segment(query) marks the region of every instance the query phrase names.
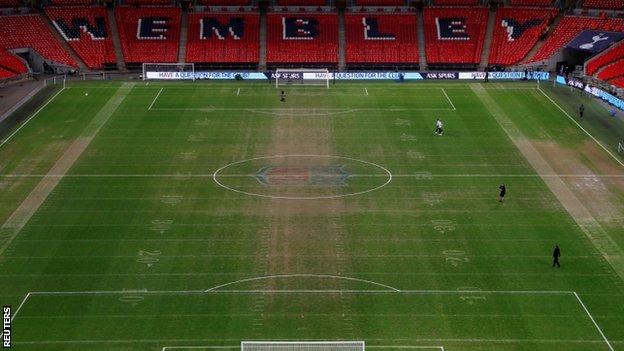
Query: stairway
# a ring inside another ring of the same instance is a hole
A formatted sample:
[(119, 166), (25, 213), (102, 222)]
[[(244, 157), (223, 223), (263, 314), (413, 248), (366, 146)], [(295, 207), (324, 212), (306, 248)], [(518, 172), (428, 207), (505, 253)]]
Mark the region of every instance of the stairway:
[(188, 13), (187, 9), (183, 9), (182, 12), (181, 23), (181, 27), (179, 40), (178, 63), (185, 63), (186, 51), (187, 40), (188, 26)]
[(343, 72), (346, 68), (346, 42), (345, 19), (345, 13), (344, 9), (340, 9), (338, 13), (338, 22), (339, 26), (338, 37), (338, 70)]
[(549, 26), (547, 34), (543, 38), (538, 41), (521, 62), (521, 64), (525, 64), (532, 61), (531, 60), (543, 45), (546, 39), (546, 38), (550, 37), (561, 20), (564, 16), (564, 12), (560, 12)]
[(260, 38), (259, 53), (259, 65), (258, 69), (261, 71), (266, 71), (267, 67), (266, 55), (267, 49), (266, 51), (267, 41), (267, 20), (266, 9), (260, 9), (260, 23), (259, 34)]
[(76, 63), (79, 69), (85, 71), (89, 69), (87, 67), (82, 60), (73, 49), (61, 35), (58, 31), (54, 26), (52, 22), (46, 15), (43, 14), (41, 15), (53, 36), (56, 38), (63, 48), (70, 56)]
[(495, 25), (496, 15), (496, 11), (490, 8), (487, 26), (485, 39), (482, 51), (481, 56), (479, 67), (480, 71), (481, 70), (485, 69), (488, 65), (493, 35)]
[(116, 58), (117, 68), (122, 71), (127, 71), (126, 66), (123, 57), (123, 53), (117, 25), (115, 16), (112, 8), (107, 8), (107, 13), (110, 26), (111, 30), (111, 34)]
[(419, 69), (422, 71), (427, 70), (427, 64), (425, 46), (425, 32), (423, 14), (422, 10), (417, 12), (417, 32), (419, 52)]

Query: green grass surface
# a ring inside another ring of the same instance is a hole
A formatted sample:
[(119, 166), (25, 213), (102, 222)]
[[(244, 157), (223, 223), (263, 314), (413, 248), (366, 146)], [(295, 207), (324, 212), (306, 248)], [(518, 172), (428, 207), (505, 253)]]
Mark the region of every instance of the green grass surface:
[[(274, 86), (246, 83), (136, 84), (38, 210), (13, 239), (9, 230), (1, 230), (0, 303), (20, 309), (13, 321), (13, 347), (17, 350), (159, 350), (167, 346), (231, 346), (235, 349), (241, 340), (365, 340), (368, 346), (442, 346), (448, 350), (624, 350), (624, 282), (573, 219), (467, 84), (340, 84), (327, 89), (315, 87), (287, 87), (287, 103), (280, 103)], [(624, 226), (622, 169), (543, 94), (547, 94), (572, 116), (580, 100), (586, 104), (588, 117), (581, 124), (615, 154), (613, 142), (624, 135), (621, 122), (611, 119), (601, 105), (563, 89), (520, 83), (483, 85), (525, 137), (536, 143), (551, 143), (573, 156), (583, 167), (579, 174), (592, 173), (602, 179), (603, 204), (613, 204), (607, 217), (588, 204), (597, 220), (621, 250), (624, 246)], [(120, 82), (71, 84), (0, 149), (0, 223), (4, 223), (107, 104), (121, 86)], [(555, 243), (563, 248), (562, 269), (552, 269), (550, 254)], [(509, 192), (505, 204), (497, 203), (498, 185), (505, 182)], [(436, 117), (445, 121), (445, 136), (432, 134)], [(571, 185), (583, 203), (593, 201)]]

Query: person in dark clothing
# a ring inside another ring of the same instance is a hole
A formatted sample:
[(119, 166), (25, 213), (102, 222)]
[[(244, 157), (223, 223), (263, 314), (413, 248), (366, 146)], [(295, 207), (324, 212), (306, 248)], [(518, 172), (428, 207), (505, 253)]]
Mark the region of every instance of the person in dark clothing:
[(280, 96), (280, 102), (284, 102), (286, 101), (285, 96), (286, 96), (284, 91), (281, 91)]
[(558, 245), (556, 245), (553, 252), (553, 262), (552, 266), (554, 267), (558, 267), (560, 268), (559, 258), (561, 255), (560, 249)]
[(499, 187), (500, 194), (499, 195), (499, 202), (501, 202), (502, 203), (506, 194), (506, 188), (504, 184), (501, 184)]
[(488, 83), (489, 81), (489, 68), (486, 68), (485, 70), (484, 83)]
[(585, 108), (583, 104), (581, 104), (579, 108), (579, 115), (580, 119), (583, 119), (584, 115)]

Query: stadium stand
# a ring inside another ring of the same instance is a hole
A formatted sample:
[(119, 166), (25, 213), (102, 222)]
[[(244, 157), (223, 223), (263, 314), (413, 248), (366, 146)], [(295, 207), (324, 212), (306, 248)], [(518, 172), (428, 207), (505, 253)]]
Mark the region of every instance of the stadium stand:
[(189, 15), (186, 57), (186, 62), (201, 63), (257, 63), (259, 59), (259, 14), (225, 14), (197, 13)]
[(622, 77), (614, 79), (609, 82), (610, 83), (618, 87), (623, 88), (624, 88), (624, 77)]
[(582, 6), (586, 8), (605, 9), (620, 10), (624, 10), (624, 0), (584, 0)]
[(248, 0), (202, 0), (199, 2), (203, 5), (210, 6), (242, 6), (249, 5), (250, 1)]
[(584, 30), (624, 31), (624, 19), (614, 18), (601, 18), (572, 16), (567, 16), (562, 19), (554, 30), (531, 60), (532, 61), (537, 61), (549, 59), (555, 52), (568, 43)]
[(45, 11), (55, 27), (61, 35), (69, 44), (89, 68), (94, 69), (104, 68), (108, 64), (114, 64), (116, 60), (106, 9), (101, 7), (78, 7), (56, 8), (47, 7)]
[(22, 6), (22, 1), (18, 0), (0, 0), (0, 8), (13, 8)]
[(55, 38), (46, 25), (43, 19), (39, 14), (33, 15), (7, 16), (0, 17), (0, 49), (8, 49), (31, 48), (37, 52), (46, 59), (70, 66), (76, 66), (76, 64), (67, 52), (63, 48), (60, 42)]
[(440, 6), (474, 6), (478, 5), (478, 0), (435, 0), (433, 4)]
[(56, 6), (60, 7), (67, 6), (89, 6), (94, 4), (94, 1), (90, 0), (52, 0), (48, 3), (52, 6)]
[(139, 6), (170, 6), (174, 3), (173, 2), (172, 0), (124, 0), (124, 4), (128, 5)]
[(425, 41), (425, 51), (428, 64), (453, 64), (472, 65), (479, 64), (487, 25), (488, 11), (485, 7), (426, 7), (424, 11)]
[(386, 14), (345, 14), (346, 32), (346, 43), (345, 54), (347, 63), (363, 63), (368, 64), (391, 63), (395, 64), (410, 63), (419, 63), (417, 29), (417, 20), (415, 14), (398, 14), (394, 15)]
[(303, 13), (299, 14), (274, 14), (267, 14), (267, 63), (273, 64), (284, 63), (292, 64), (301, 63), (322, 65), (329, 64), (336, 64), (338, 60), (338, 18), (336, 14)]
[(403, 0), (356, 0), (356, 5), (359, 6), (401, 6), (405, 5), (405, 1)]
[(322, 6), (326, 5), (326, 1), (324, 0), (278, 0), (276, 5), (283, 6)]
[(624, 41), (620, 41), (620, 42), (614, 45), (610, 48), (606, 50), (602, 53), (590, 59), (585, 65), (585, 71), (586, 75), (592, 75), (597, 72), (600, 68), (617, 61), (624, 59)]
[(181, 9), (176, 7), (146, 7), (142, 8), (116, 7), (115, 14), (125, 62), (133, 64), (148, 62), (177, 62), (180, 26)]
[(0, 51), (0, 68), (13, 74), (11, 76), (27, 73), (28, 69), (24, 63), (24, 62), (11, 53), (6, 51)]
[(597, 74), (598, 78), (602, 80), (607, 81), (611, 80), (615, 78), (622, 78), (624, 75), (624, 59), (621, 59), (610, 64), (603, 69)]
[(506, 66), (516, 64), (522, 60), (536, 44), (539, 39), (547, 30), (549, 23), (554, 19), (557, 14), (557, 9), (537, 8), (500, 8), (497, 12), (489, 60), (489, 65), (501, 65)]
[(0, 68), (0, 79), (5, 79), (13, 77), (14, 77), (18, 74), (15, 74), (15, 73), (2, 68), (1, 66)]
[(510, 0), (510, 5), (513, 6), (552, 6), (553, 4), (553, 0)]

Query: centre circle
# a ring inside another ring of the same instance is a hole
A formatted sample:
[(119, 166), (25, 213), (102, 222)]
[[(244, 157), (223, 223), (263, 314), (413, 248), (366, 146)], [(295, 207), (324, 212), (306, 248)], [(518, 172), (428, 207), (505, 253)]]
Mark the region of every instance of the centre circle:
[(392, 173), (384, 167), (375, 163), (350, 157), (321, 155), (277, 155), (252, 158), (238, 161), (228, 164), (218, 169), (213, 175), (213, 180), (218, 186), (237, 193), (264, 198), (300, 200), (331, 199), (365, 194), (379, 189), (389, 184), (392, 180)]

